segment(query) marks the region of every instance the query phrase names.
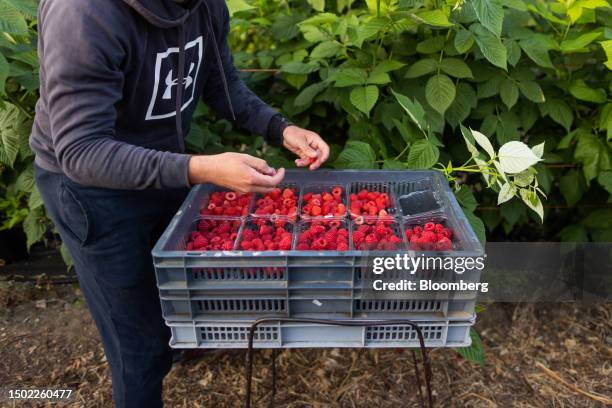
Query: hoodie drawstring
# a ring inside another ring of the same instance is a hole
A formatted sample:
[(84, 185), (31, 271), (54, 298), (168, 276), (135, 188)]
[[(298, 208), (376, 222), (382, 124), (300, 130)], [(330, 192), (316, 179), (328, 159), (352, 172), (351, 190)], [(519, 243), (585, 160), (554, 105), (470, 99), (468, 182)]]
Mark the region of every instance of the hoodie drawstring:
[(207, 21), (207, 26), (212, 38), (213, 43), (213, 47), (215, 54), (217, 64), (220, 71), (220, 75), (224, 90), (225, 95), (232, 118), (235, 122), (236, 119), (231, 99), (223, 65), (222, 60), (218, 46), (215, 33), (213, 27), (212, 21), (211, 14), (206, 1), (203, 1), (204, 8), (206, 9)]
[[(184, 74), (185, 68), (185, 30), (184, 25), (193, 11), (192, 9), (183, 17), (182, 22), (178, 24), (179, 44), (178, 69), (176, 95), (176, 126), (179, 148), (181, 152), (185, 152), (185, 143), (183, 134), (182, 111), (184, 86), (185, 82)], [(206, 23), (208, 31), (211, 35), (212, 45), (215, 55), (215, 57), (228, 106), (232, 118), (235, 122), (236, 119), (230, 95), (226, 76), (216, 38), (214, 30), (210, 11), (205, 0), (200, 4), (203, 4), (206, 12)]]
[(183, 25), (178, 25), (179, 35), (179, 47), (178, 70), (177, 80), (176, 103), (176, 127), (179, 145), (179, 151), (184, 152), (185, 150), (185, 145), (182, 126), (182, 107), (183, 101), (184, 81), (185, 59), (185, 31)]

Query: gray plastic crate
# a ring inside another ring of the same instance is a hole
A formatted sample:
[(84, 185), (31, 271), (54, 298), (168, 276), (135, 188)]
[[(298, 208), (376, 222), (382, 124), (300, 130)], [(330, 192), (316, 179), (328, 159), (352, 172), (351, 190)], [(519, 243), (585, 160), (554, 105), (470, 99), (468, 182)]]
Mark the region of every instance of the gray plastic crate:
[[(254, 348), (339, 348), (343, 347), (360, 348), (401, 348), (418, 347), (419, 343), (416, 329), (406, 325), (396, 325), (372, 327), (355, 327), (294, 323), (261, 324), (255, 331), (253, 344)], [(209, 322), (185, 323), (168, 322), (172, 335), (170, 345), (174, 348), (247, 348), (250, 322), (232, 321), (207, 321)], [(419, 322), (418, 324), (422, 331), (426, 347), (465, 347), (471, 344), (469, 331), (474, 321), (460, 322), (437, 321), (439, 322)]]
[[(184, 334), (192, 331), (189, 347), (213, 347), (196, 336), (196, 327), (206, 327), (207, 322), (214, 322), (217, 331), (224, 327), (238, 330), (258, 318), (263, 316), (345, 319), (381, 319), (402, 318), (425, 322), (435, 322), (447, 328), (452, 325), (452, 337), (444, 336), (445, 344), (435, 343), (436, 347), (446, 345), (466, 345), (468, 337), (455, 334), (473, 322), (476, 293), (446, 292), (408, 294), (402, 299), (369, 299), (363, 292), (367, 260), (376, 255), (394, 254), (398, 251), (360, 251), (353, 248), (351, 234), (348, 251), (298, 251), (294, 249), (302, 221), (300, 216), (293, 231), (293, 248), (286, 251), (246, 251), (235, 249), (231, 251), (185, 251), (186, 240), (198, 217), (201, 204), (218, 187), (210, 185), (195, 186), (152, 251), (164, 317), (173, 330), (175, 346), (182, 347)], [(297, 185), (300, 202), (306, 186), (310, 188), (320, 180), (325, 186), (340, 185), (345, 191), (344, 200), (348, 206), (350, 193), (361, 188), (375, 189), (389, 193), (394, 203), (399, 205), (399, 198), (415, 192), (430, 192), (438, 207), (433, 211), (421, 212), (398, 208), (390, 215), (398, 221), (397, 228), (404, 242), (399, 246), (413, 257), (420, 253), (409, 250), (404, 235), (404, 225), (423, 217), (444, 216), (446, 225), (454, 230), (455, 249), (448, 256), (482, 256), (483, 250), (445, 180), (437, 171), (345, 171), (319, 170), (315, 172), (289, 170), (283, 183)], [(317, 335), (305, 337), (300, 346), (298, 335), (317, 331), (309, 326), (280, 326), (276, 330), (281, 336), (280, 347), (326, 347), (325, 342), (319, 342)], [(356, 328), (326, 327), (324, 331), (344, 333), (347, 346), (376, 347), (384, 342), (355, 340), (351, 334)], [(418, 271), (412, 278), (448, 280), (449, 276), (439, 271)], [(475, 282), (480, 280), (479, 271), (469, 271), (455, 278)], [(240, 235), (248, 219), (241, 218), (242, 224), (236, 242), (240, 242)], [(344, 218), (352, 234), (351, 222), (348, 210)], [(241, 347), (229, 341), (224, 347)], [(333, 347), (343, 346), (339, 339)], [(406, 341), (402, 341), (398, 347), (406, 347)], [(446, 344), (448, 337), (454, 340)]]

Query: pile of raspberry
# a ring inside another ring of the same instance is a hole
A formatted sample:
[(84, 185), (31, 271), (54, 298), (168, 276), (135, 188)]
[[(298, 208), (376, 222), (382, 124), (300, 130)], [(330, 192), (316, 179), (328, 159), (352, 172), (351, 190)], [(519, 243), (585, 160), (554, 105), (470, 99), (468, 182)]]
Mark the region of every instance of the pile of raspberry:
[(274, 215), (272, 214), (287, 216), (294, 219), (297, 213), (297, 203), (298, 197), (295, 189), (287, 187), (281, 190), (280, 188), (276, 188), (262, 197), (257, 199), (254, 214), (259, 215)]
[(351, 217), (366, 216), (375, 216), (384, 217), (388, 216), (388, 208), (392, 205), (388, 194), (374, 191), (370, 191), (366, 189), (363, 189), (357, 193), (352, 193), (349, 197), (350, 201), (349, 206)]
[(250, 201), (253, 193), (242, 194), (231, 191), (225, 192), (218, 191), (212, 193), (207, 204), (201, 208), (200, 213), (202, 215), (234, 216), (244, 216), (248, 214)]
[(341, 221), (337, 220), (332, 220), (328, 221), (313, 221), (306, 224), (308, 228), (301, 232), (298, 236), (296, 250), (330, 250), (345, 251), (349, 249), (348, 240), (349, 233), (347, 229), (343, 227)]
[(198, 230), (190, 233), (186, 249), (189, 251), (198, 250), (196, 251), (219, 250), (233, 250), (234, 244), (240, 224), (240, 220), (213, 220), (208, 219), (204, 220), (200, 220), (197, 225)]
[(356, 228), (353, 232), (353, 241), (354, 247), (358, 250), (395, 250), (399, 248), (402, 242), (401, 238), (396, 235), (395, 230), (389, 225), (393, 225), (388, 221), (377, 221), (373, 223), (356, 223)]
[(432, 250), (447, 251), (453, 249), (452, 238), (452, 230), (447, 228), (442, 224), (438, 223), (429, 222), (422, 225), (417, 225), (410, 228), (406, 228), (405, 232), (406, 238), (410, 244), (410, 249), (415, 250)]
[(303, 195), (302, 215), (314, 217), (323, 216), (330, 216), (341, 217), (345, 216), (346, 211), (346, 207), (343, 201), (343, 188), (336, 186), (332, 188), (331, 192), (316, 193), (308, 192)]
[(242, 236), (240, 241), (239, 248), (243, 250), (261, 251), (270, 250), (290, 250), (292, 245), (292, 234), (286, 221), (282, 220), (273, 221), (264, 219), (255, 219), (248, 223), (242, 231)]

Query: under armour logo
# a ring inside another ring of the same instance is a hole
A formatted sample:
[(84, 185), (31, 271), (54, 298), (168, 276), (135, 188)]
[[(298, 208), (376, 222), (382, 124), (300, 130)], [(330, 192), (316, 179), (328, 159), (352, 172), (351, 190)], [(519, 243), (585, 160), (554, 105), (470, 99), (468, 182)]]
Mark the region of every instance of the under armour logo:
[[(165, 81), (166, 88), (163, 94), (162, 99), (171, 99), (171, 95), (172, 87), (178, 85), (178, 78), (173, 79), (173, 70), (170, 70), (167, 75)], [(193, 82), (193, 78), (191, 75), (195, 65), (194, 63), (191, 63), (189, 69), (188, 75), (183, 80), (184, 89), (186, 90)]]
[(180, 101), (181, 110), (185, 109), (196, 100), (196, 90), (198, 83), (203, 54), (203, 37), (200, 36), (185, 44), (185, 72), (178, 72), (179, 47), (171, 47), (155, 55), (155, 66), (151, 94), (151, 99), (146, 113), (145, 120), (157, 120), (175, 116), (177, 104), (174, 100), (176, 96), (177, 85), (182, 83), (184, 91), (184, 99)]

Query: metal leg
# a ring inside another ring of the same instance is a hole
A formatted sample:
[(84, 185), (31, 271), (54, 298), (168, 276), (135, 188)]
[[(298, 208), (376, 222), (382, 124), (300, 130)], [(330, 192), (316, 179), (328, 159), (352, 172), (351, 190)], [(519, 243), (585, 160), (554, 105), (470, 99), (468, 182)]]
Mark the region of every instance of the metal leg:
[[(392, 325), (407, 325), (412, 327), (417, 333), (421, 354), (427, 394), (428, 407), (433, 408), (433, 399), (431, 389), (431, 379), (432, 373), (430, 361), (425, 344), (423, 335), (420, 327), (412, 321), (399, 319), (393, 320), (380, 320), (366, 321), (344, 320), (313, 319), (303, 318), (277, 318), (271, 317), (258, 319), (250, 326), (248, 338), (248, 346), (246, 358), (246, 374), (245, 408), (251, 408), (252, 369), (253, 367), (253, 343), (255, 331), (260, 324), (282, 322), (302, 323), (323, 324), (328, 325), (370, 327)], [(420, 407), (424, 407), (424, 398), (422, 394), (421, 383), (421, 378), (415, 351), (413, 351), (413, 359), (415, 366), (415, 374), (420, 398), (419, 403)], [(273, 387), (270, 406), (273, 406), (276, 386), (275, 382), (276, 372), (275, 362), (277, 354), (273, 354), (272, 367), (273, 381), (272, 385)]]

